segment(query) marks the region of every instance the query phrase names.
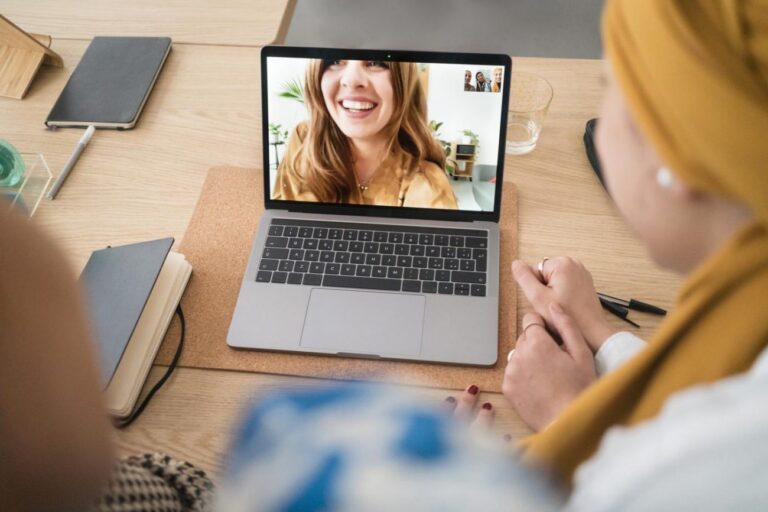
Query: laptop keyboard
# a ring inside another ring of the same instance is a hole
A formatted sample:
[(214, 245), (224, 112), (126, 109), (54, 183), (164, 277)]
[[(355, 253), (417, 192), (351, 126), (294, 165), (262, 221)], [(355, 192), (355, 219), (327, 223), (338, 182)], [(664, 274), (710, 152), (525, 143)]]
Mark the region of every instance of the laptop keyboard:
[(481, 297), (486, 296), (488, 247), (487, 231), (477, 230), (282, 219), (272, 219), (256, 276), (256, 282), (389, 291)]

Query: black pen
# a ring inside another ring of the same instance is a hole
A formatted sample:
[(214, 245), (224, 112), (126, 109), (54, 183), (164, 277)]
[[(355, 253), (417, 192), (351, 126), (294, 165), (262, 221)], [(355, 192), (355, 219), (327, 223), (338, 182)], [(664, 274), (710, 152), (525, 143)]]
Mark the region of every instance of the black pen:
[(667, 314), (666, 310), (650, 304), (633, 299), (626, 300), (618, 298), (599, 292), (597, 294), (601, 300), (607, 301), (625, 308), (662, 316)]
[(602, 307), (612, 314), (620, 318), (626, 322), (640, 329), (640, 325), (628, 318), (629, 309), (623, 306), (614, 303), (609, 300), (601, 298), (600, 296), (600, 300)]

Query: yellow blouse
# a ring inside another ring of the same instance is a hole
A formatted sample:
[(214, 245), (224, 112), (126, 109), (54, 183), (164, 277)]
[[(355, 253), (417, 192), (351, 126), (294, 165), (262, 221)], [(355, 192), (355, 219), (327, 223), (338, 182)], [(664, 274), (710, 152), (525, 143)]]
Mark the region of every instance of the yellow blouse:
[[(422, 161), (416, 166), (411, 165), (412, 156), (404, 152), (390, 154), (379, 166), (366, 186), (356, 188), (351, 191), (348, 203), (353, 204), (451, 209), (457, 209), (457, 202), (445, 171), (433, 162)], [(306, 128), (302, 122), (290, 135), (284, 156), (278, 168), (277, 178), (272, 193), (272, 199), (318, 202), (318, 198), (298, 180), (289, 168), (294, 157), (303, 144)]]

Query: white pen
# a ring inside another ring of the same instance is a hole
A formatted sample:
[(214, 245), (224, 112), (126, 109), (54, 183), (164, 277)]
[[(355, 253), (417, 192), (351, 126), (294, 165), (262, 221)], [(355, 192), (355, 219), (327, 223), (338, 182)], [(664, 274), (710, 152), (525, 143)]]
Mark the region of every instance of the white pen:
[(53, 200), (64, 183), (72, 169), (90, 140), (96, 128), (92, 125), (87, 128), (87, 129), (79, 141), (74, 151), (70, 157), (56, 180), (47, 195), (48, 200)]

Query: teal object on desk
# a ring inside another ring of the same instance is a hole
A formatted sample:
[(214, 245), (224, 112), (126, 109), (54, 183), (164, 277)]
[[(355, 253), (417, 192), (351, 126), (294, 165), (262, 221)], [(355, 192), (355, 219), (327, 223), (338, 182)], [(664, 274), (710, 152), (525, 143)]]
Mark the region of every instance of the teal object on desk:
[(25, 170), (25, 164), (23, 159), (15, 147), (5, 140), (0, 139), (0, 186), (7, 187), (14, 187), (20, 183)]

